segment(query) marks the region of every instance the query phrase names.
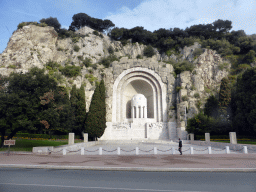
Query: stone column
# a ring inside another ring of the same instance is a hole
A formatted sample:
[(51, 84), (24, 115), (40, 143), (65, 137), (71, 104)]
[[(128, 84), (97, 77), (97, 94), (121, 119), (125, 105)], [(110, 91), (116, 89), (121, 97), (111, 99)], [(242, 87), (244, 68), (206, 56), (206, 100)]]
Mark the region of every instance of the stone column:
[(236, 132), (229, 132), (230, 142), (232, 144), (237, 144)]
[(70, 145), (74, 144), (74, 140), (75, 134), (73, 133), (69, 133), (69, 136), (68, 145)]
[(88, 142), (88, 133), (84, 133), (84, 142)]
[(133, 120), (134, 116), (134, 108), (135, 107), (131, 106), (131, 117)]
[(139, 109), (137, 105), (136, 107), (136, 117), (138, 120), (139, 116)]
[(205, 133), (205, 140), (206, 142), (210, 142), (210, 133)]
[(194, 134), (192, 132), (190, 135), (190, 140), (193, 141), (194, 141)]

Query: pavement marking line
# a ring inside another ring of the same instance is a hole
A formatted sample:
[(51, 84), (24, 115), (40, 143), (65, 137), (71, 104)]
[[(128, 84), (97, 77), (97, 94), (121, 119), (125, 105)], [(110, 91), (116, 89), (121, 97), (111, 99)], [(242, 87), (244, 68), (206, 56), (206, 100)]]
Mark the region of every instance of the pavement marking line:
[(160, 191), (167, 192), (209, 192), (207, 191), (189, 191), (173, 190), (159, 190), (155, 189), (157, 190), (151, 189), (140, 189), (124, 188), (117, 188), (101, 187), (91, 187), (75, 186), (71, 186), (55, 185), (51, 185), (35, 184), (23, 184), (7, 183), (0, 183), (0, 185), (9, 185), (26, 186), (33, 186), (50, 187), (55, 187), (68, 188), (72, 188), (89, 189), (106, 189), (121, 190), (125, 190), (142, 191), (158, 191), (162, 192)]
[(151, 167), (104, 167), (84, 166), (68, 166), (42, 165), (36, 165), (16, 164), (0, 164), (0, 168), (18, 168), (47, 169), (54, 169), (75, 170), (91, 170), (112, 171), (128, 171), (157, 172), (256, 172), (256, 168), (171, 168)]

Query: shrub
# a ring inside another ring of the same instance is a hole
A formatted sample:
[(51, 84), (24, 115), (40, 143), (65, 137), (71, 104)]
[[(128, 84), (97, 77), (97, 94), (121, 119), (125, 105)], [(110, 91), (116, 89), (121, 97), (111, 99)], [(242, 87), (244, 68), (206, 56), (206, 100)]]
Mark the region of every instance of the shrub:
[(51, 70), (59, 68), (61, 65), (58, 63), (50, 60), (50, 62), (49, 60), (46, 64), (46, 68), (49, 70)]
[(60, 70), (65, 76), (70, 77), (75, 77), (79, 75), (81, 71), (81, 68), (78, 66), (65, 66), (64, 68), (60, 68)]
[(80, 49), (81, 48), (77, 45), (74, 46), (74, 51), (78, 52)]
[(16, 66), (14, 65), (9, 65), (8, 68), (16, 69)]
[(99, 36), (99, 32), (95, 30), (93, 32), (94, 35)]
[(109, 54), (113, 54), (114, 52), (114, 50), (112, 46), (109, 46), (108, 50)]
[(148, 57), (153, 57), (151, 56), (155, 55), (155, 52), (152, 46), (150, 45), (146, 47), (145, 46), (143, 54)]
[(204, 51), (200, 48), (196, 48), (193, 53), (196, 58), (202, 54), (203, 52)]
[(227, 69), (227, 68), (229, 64), (227, 63), (221, 63), (218, 65), (218, 69), (222, 71), (225, 69)]
[(188, 101), (188, 96), (182, 96), (182, 101)]
[(92, 63), (92, 62), (90, 58), (86, 58), (83, 60), (83, 64), (86, 66), (84, 67), (90, 67)]
[(143, 58), (139, 53), (139, 56), (138, 54), (136, 58), (139, 59), (143, 59)]
[(101, 59), (100, 63), (106, 67), (109, 67), (112, 62), (115, 61), (119, 61), (119, 59), (114, 55), (109, 55), (108, 57), (104, 58)]
[(190, 61), (185, 60), (184, 61), (175, 63), (172, 63), (172, 64), (174, 68), (175, 73), (178, 74), (179, 74), (184, 71), (188, 71), (192, 72), (195, 66), (193, 65), (195, 64), (188, 62)]
[(95, 70), (97, 69), (97, 64), (93, 64), (93, 65), (90, 66)]
[(75, 43), (77, 43), (79, 41), (80, 37), (81, 36), (73, 36), (72, 38), (72, 42)]
[(178, 86), (177, 86), (176, 88), (176, 92), (178, 92), (183, 88)]
[(200, 94), (199, 93), (195, 93), (194, 96), (196, 98), (200, 98)]
[(115, 50), (115, 52), (118, 52), (119, 51), (116, 47)]

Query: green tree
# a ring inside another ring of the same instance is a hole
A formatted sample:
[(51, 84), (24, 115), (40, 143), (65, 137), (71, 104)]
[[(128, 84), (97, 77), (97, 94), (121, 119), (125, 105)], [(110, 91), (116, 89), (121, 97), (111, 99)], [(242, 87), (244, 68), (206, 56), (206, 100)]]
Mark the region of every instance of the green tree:
[[(64, 101), (68, 101), (68, 99), (63, 90), (57, 86), (57, 83), (46, 74), (44, 74), (44, 70), (33, 68), (26, 74), (18, 73), (13, 73), (7, 78), (1, 80), (0, 101), (0, 129), (2, 140), (7, 133), (8, 131), (8, 139), (12, 138), (18, 131), (27, 131), (34, 132), (44, 128), (48, 129), (50, 127), (56, 129), (60, 128), (67, 129), (65, 126), (69, 125), (68, 118), (68, 102), (64, 106)], [(58, 123), (62, 117), (62, 123)]]
[(212, 117), (216, 119), (218, 116), (218, 103), (219, 103), (215, 96), (212, 95), (207, 99), (204, 110), (204, 114), (208, 116), (208, 117)]
[(81, 85), (81, 86), (77, 93), (76, 111), (76, 115), (75, 119), (76, 125), (76, 132), (80, 133), (81, 137), (83, 137), (84, 127), (86, 116), (86, 111), (85, 94), (85, 90), (83, 85)]
[(97, 137), (101, 137), (103, 134), (105, 130), (106, 126), (106, 110), (105, 93), (105, 87), (104, 80), (102, 79), (99, 85), (100, 96), (100, 100), (101, 106), (99, 122), (98, 121), (99, 125), (99, 136)]
[(50, 26), (54, 27), (55, 31), (59, 31), (61, 27), (61, 25), (58, 20), (59, 19), (50, 17), (48, 18), (44, 18), (40, 20), (40, 23), (45, 23), (49, 26)]
[(223, 78), (221, 81), (221, 83), (219, 95), (219, 108), (220, 116), (224, 117), (223, 118), (223, 120), (228, 120), (230, 114), (228, 114), (228, 108), (230, 108), (231, 96), (231, 84), (228, 78)]
[(234, 101), (233, 112), (234, 110), (233, 121), (233, 126), (236, 131), (241, 134), (243, 134), (252, 135), (256, 133), (256, 68), (251, 68), (253, 69), (248, 69), (244, 72), (242, 76), (238, 78), (237, 83), (235, 87), (234, 95), (232, 98)]
[(106, 125), (106, 116), (105, 97), (105, 89), (103, 79), (100, 84), (101, 85), (97, 85), (93, 95), (92, 98), (89, 111), (88, 114), (85, 125), (86, 129), (87, 134), (88, 132), (89, 137), (94, 138), (95, 141), (97, 137), (101, 137), (103, 135)]
[(152, 46), (150, 45), (146, 47), (145, 46), (143, 54), (148, 57), (153, 57), (151, 56), (155, 55), (155, 52)]

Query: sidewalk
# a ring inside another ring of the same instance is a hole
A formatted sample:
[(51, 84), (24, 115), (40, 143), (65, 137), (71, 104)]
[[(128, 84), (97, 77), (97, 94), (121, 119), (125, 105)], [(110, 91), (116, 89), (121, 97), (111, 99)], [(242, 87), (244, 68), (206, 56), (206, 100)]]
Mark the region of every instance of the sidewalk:
[(5, 154), (0, 154), (0, 168), (6, 167), (29, 168), (65, 169), (106, 170), (147, 171), (244, 171), (252, 171), (256, 172), (256, 154), (195, 154), (193, 155), (189, 154), (181, 155), (177, 154), (171, 155), (109, 155), (56, 155), (53, 154), (49, 155), (42, 155), (14, 153), (12, 152), (9, 157)]

